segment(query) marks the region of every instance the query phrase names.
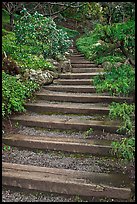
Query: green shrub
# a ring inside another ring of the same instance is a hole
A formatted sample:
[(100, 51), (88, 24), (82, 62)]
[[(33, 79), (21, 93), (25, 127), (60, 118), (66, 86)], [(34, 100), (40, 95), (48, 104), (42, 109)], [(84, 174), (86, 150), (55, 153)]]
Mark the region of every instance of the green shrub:
[(15, 42), (16, 38), (14, 33), (12, 32), (11, 32), (8, 34), (3, 36), (2, 39), (2, 51), (4, 52), (5, 51), (7, 55), (11, 55), (18, 52), (19, 50), (19, 49), (16, 44)]
[(19, 80), (14, 76), (7, 74), (3, 71), (2, 74), (2, 116), (5, 117), (12, 113), (13, 111), (17, 112), (21, 112), (25, 111), (24, 105), (25, 103), (25, 99), (32, 96), (32, 94), (35, 90), (39, 89), (39, 85), (38, 84), (28, 80), (23, 82)]
[[(109, 56), (107, 55), (115, 56), (119, 56), (123, 58), (130, 58), (133, 62), (135, 58), (135, 21), (126, 21), (128, 22), (119, 23), (115, 23), (111, 25), (105, 25), (97, 24), (95, 29), (88, 35), (84, 35), (78, 39), (77, 40), (76, 45), (77, 43), (78, 50), (85, 54), (85, 56), (89, 59), (94, 61), (97, 63), (102, 63), (102, 58), (106, 58)], [(110, 60), (112, 61), (112, 57)]]
[(130, 137), (132, 138), (124, 138), (119, 142), (112, 142), (112, 151), (114, 155), (116, 155), (121, 158), (124, 158), (125, 160), (132, 161), (135, 159), (135, 137)]
[[(16, 38), (14, 33), (12, 32), (9, 33), (11, 34), (6, 34), (8, 35), (2, 37), (2, 51), (5, 52), (6, 52), (6, 54), (12, 57), (12, 59), (16, 60), (17, 63), (20, 67), (22, 73), (26, 68), (29, 69), (39, 69), (46, 70), (46, 69), (54, 71), (54, 67), (51, 63), (46, 61), (41, 54), (41, 52), (38, 46), (24, 45), (20, 46), (16, 44)], [(39, 57), (38, 55), (39, 53)]]
[(125, 62), (126, 58), (122, 55), (118, 54), (114, 55), (111, 55), (103, 56), (96, 58), (96, 60), (97, 64), (101, 64), (107, 61), (108, 62), (112, 63), (121, 62), (121, 63)]
[(30, 14), (25, 8), (21, 11), (22, 15), (16, 23), (14, 29), (16, 37), (17, 42), (20, 46), (23, 45), (29, 45), (31, 40), (31, 45), (36, 46), (34, 45), (39, 46), (39, 49), (43, 52), (40, 54), (43, 54), (44, 58), (51, 56), (53, 57), (60, 53), (62, 54), (66, 51), (67, 51), (71, 44), (71, 42), (66, 32), (65, 32), (61, 29), (57, 29), (57, 27), (55, 23), (52, 18), (47, 18), (37, 12), (37, 10), (34, 14)]
[(9, 25), (10, 21), (10, 18), (8, 12), (4, 9), (2, 9), (2, 28), (6, 29), (6, 26)]
[(58, 28), (63, 30), (63, 32), (66, 32), (69, 37), (70, 38), (74, 38), (79, 35), (79, 32), (75, 30), (70, 29), (62, 26), (58, 26)]
[(131, 20), (132, 21), (129, 21), (121, 23), (115, 23), (111, 25), (106, 25), (104, 26), (100, 24), (98, 24), (95, 30), (95, 32), (97, 32), (100, 39), (107, 43), (113, 44), (115, 47), (119, 47), (121, 50), (122, 51), (124, 49), (123, 55), (125, 51), (126, 52), (128, 56), (134, 59), (135, 55), (135, 21)]
[(127, 96), (132, 92), (134, 92), (135, 88), (135, 71), (130, 65), (122, 64), (121, 66), (117, 67), (113, 64), (113, 65), (110, 70), (106, 70), (106, 71), (107, 72), (102, 75), (95, 76), (94, 81), (94, 85), (96, 86), (97, 92), (108, 92), (112, 95), (123, 96)]
[(109, 107), (110, 107), (109, 116), (112, 119), (118, 119), (120, 118), (122, 122), (121, 126), (118, 130), (118, 132), (126, 134), (131, 135), (134, 133), (134, 127), (133, 129), (134, 121), (135, 107), (134, 103), (132, 106), (130, 103), (130, 105), (126, 103), (127, 102), (121, 104), (113, 102)]
[(79, 51), (83, 53), (89, 60), (90, 56), (93, 56), (94, 54), (93, 49), (93, 45), (99, 42), (97, 41), (100, 39), (97, 34), (93, 31), (87, 35), (83, 35), (83, 36), (77, 39), (76, 44), (77, 47)]

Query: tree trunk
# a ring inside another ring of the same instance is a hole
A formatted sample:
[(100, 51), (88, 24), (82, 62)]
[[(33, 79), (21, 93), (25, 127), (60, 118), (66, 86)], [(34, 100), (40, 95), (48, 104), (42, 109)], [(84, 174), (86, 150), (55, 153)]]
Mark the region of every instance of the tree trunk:
[(13, 30), (14, 20), (14, 15), (12, 14), (10, 14), (10, 24), (11, 30)]

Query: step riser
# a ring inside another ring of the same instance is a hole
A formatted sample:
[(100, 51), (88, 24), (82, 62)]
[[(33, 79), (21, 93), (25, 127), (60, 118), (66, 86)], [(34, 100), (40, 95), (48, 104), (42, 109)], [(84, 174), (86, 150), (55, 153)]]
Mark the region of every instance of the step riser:
[(62, 143), (51, 143), (47, 141), (44, 143), (32, 141), (15, 140), (7, 139), (3, 139), (4, 144), (6, 144), (11, 146), (27, 148), (32, 149), (50, 150), (61, 151), (77, 153), (89, 153), (94, 155), (103, 156), (112, 156), (110, 152), (112, 149), (111, 147), (95, 146), (84, 145), (80, 144), (80, 145), (66, 143), (60, 144)]
[(95, 93), (96, 91), (96, 89), (91, 87), (92, 88), (76, 88), (78, 87), (71, 88), (67, 86), (68, 87), (53, 87), (55, 86), (51, 87), (45, 86), (47, 87), (42, 87), (45, 88), (47, 90), (61, 92), (69, 92), (76, 93), (74, 92), (79, 93)]
[(70, 123), (58, 122), (59, 123), (55, 122), (51, 122), (47, 121), (48, 122), (44, 121), (45, 122), (41, 121), (36, 121), (15, 119), (11, 119), (14, 120), (16, 122), (20, 123), (20, 125), (23, 125), (31, 127), (37, 127), (44, 128), (55, 129), (70, 130), (85, 131), (89, 129), (89, 128), (93, 128), (94, 130), (98, 130), (114, 133), (116, 133), (116, 131), (118, 128), (119, 127), (114, 127), (105, 125), (101, 126), (103, 125), (91, 124), (81, 124), (77, 123), (79, 124)]
[(71, 64), (73, 65), (77, 64), (75, 65), (87, 64), (85, 65), (98, 66), (94, 63), (92, 63), (89, 61), (84, 60), (80, 59), (75, 59), (77, 60), (71, 59)]
[(111, 187), (104, 186), (106, 188), (100, 187), (98, 191), (93, 183), (93, 185), (80, 184), (73, 182), (60, 182), (59, 179), (57, 183), (57, 181), (51, 181), (47, 179), (39, 180), (38, 178), (34, 180), (35, 179), (24, 178), (20, 178), (22, 177), (13, 174), (12, 176), (5, 173), (3, 173), (2, 180), (2, 184), (6, 186), (10, 186), (17, 187), (25, 189), (34, 190), (45, 192), (57, 193), (69, 195), (89, 196), (100, 197), (106, 197), (124, 199), (129, 199), (131, 195), (131, 193), (130, 189), (122, 189)]
[(85, 81), (70, 81), (68, 80), (64, 81), (66, 80), (62, 81), (58, 80), (53, 82), (54, 84), (67, 85), (93, 85), (93, 80)]
[(81, 58), (85, 60), (85, 59), (84, 55), (80, 54), (73, 54), (69, 57), (72, 58)]
[[(81, 62), (85, 61), (85, 58), (81, 56), (72, 56), (69, 58), (71, 61), (71, 63), (76, 63), (74, 62), (81, 61)], [(90, 62), (91, 64), (93, 63), (91, 62)]]
[(63, 79), (90, 79), (100, 74), (96, 73), (94, 73), (94, 75), (92, 74), (93, 75), (88, 74), (90, 75), (81, 75), (83, 74), (79, 75), (70, 75), (72, 74), (68, 75), (60, 75), (60, 78)]
[(97, 109), (98, 110), (94, 109), (90, 110), (91, 109), (75, 109), (69, 108), (65, 107), (67, 108), (51, 107), (42, 107), (38, 106), (40, 107), (37, 106), (25, 105), (26, 109), (33, 112), (44, 113), (60, 113), (67, 114), (65, 113), (74, 114), (85, 114), (89, 115), (96, 114), (109, 114), (109, 110), (105, 110), (101, 109), (103, 110), (99, 109), (101, 110)]
[(94, 69), (90, 68), (72, 68), (72, 73), (90, 73), (99, 72), (103, 72), (103, 69), (99, 68), (92, 68)]
[(51, 96), (47, 95), (42, 95), (38, 94), (36, 95), (38, 99), (40, 99), (50, 101), (55, 101), (70, 102), (87, 103), (93, 102), (94, 103), (98, 103), (106, 101), (105, 102), (105, 103), (109, 103), (107, 104), (114, 102), (112, 101), (117, 102), (125, 102), (132, 103), (132, 100), (118, 99), (102, 98), (97, 98), (96, 96), (92, 98), (90, 97), (79, 97), (63, 96), (59, 96), (49, 95)]
[(87, 64), (81, 63), (79, 64), (72, 64), (72, 67), (79, 68), (88, 68), (97, 67), (97, 65), (95, 64)]
[[(131, 189), (128, 187), (121, 188), (117, 185), (115, 181), (120, 179), (127, 185), (130, 181), (125, 176), (121, 178), (121, 175), (111, 174), (112, 175), (106, 174), (99, 174), (99, 175), (95, 173), (87, 172), (72, 170), (52, 168), (34, 166), (30, 165), (24, 165), (8, 163), (2, 162), (2, 171), (3, 169), (2, 178), (3, 176), (2, 183), (3, 185), (36, 190), (44, 192), (51, 192), (64, 194), (69, 195), (73, 195), (86, 196), (118, 198), (125, 199), (129, 199), (131, 195)], [(107, 185), (108, 183), (112, 183), (112, 185)], [(123, 181), (126, 180), (126, 183)]]

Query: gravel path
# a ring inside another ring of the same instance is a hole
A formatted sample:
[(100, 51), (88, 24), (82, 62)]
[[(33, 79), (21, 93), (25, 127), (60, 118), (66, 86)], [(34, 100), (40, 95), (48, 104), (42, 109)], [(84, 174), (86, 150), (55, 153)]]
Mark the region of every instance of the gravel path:
[(59, 151), (54, 151), (30, 150), (13, 147), (11, 147), (10, 150), (3, 150), (2, 155), (2, 161), (6, 162), (10, 162), (19, 164), (32, 165), (45, 167), (58, 168), (68, 169), (86, 171), (100, 173), (104, 172), (105, 173), (127, 173), (129, 170), (129, 174), (130, 178), (134, 178), (134, 171), (133, 167), (131, 172), (132, 163), (131, 165), (131, 163), (127, 165), (123, 160), (118, 160), (115, 158), (110, 158), (93, 156), (88, 154), (82, 154), (66, 153)]
[(34, 136), (43, 136), (56, 137), (54, 136), (61, 137), (75, 138), (79, 138), (97, 139), (101, 140), (102, 139), (111, 140), (120, 141), (122, 137), (124, 137), (123, 135), (115, 134), (113, 132), (113, 134), (105, 132), (104, 133), (101, 131), (97, 131), (93, 130), (93, 133), (88, 136), (85, 136), (86, 132), (79, 131), (63, 130), (56, 130), (36, 128), (31, 127), (23, 126), (20, 125), (18, 128), (18, 133), (21, 134), (29, 135)]
[(76, 200), (76, 198), (74, 197), (68, 197), (68, 198), (64, 196), (59, 196), (58, 194), (58, 196), (51, 193), (51, 194), (49, 193), (33, 192), (32, 191), (30, 192), (23, 190), (25, 191), (20, 191), (17, 189), (10, 189), (3, 187), (2, 194), (2, 202), (75, 202)]
[[(73, 196), (59, 195), (51, 193), (40, 192), (24, 190), (20, 191), (19, 189), (15, 188), (10, 189), (5, 187), (3, 187), (2, 192), (2, 202), (127, 202), (129, 201), (113, 199), (103, 198), (93, 198), (95, 197), (85, 198), (77, 196)], [(132, 202), (134, 202), (133, 199)]]

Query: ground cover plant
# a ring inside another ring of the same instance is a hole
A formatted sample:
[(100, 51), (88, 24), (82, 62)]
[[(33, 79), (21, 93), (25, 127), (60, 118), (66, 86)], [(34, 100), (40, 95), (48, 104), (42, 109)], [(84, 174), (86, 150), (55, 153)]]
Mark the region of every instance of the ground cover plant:
[[(84, 35), (79, 38), (76, 43), (78, 50), (82, 52), (89, 60), (93, 61), (98, 64), (103, 66), (105, 71), (103, 75), (101, 74), (95, 77), (93, 82), (96, 88), (97, 92), (107, 92), (111, 95), (118, 96), (130, 96), (134, 97), (135, 89), (135, 61), (135, 23), (134, 19), (130, 19), (122, 22), (116, 22), (109, 24), (100, 24), (96, 25), (95, 29)], [(118, 131), (121, 134), (125, 134), (129, 137), (121, 140), (121, 142), (113, 142), (112, 145), (113, 149), (113, 153), (128, 160), (132, 160), (134, 158), (135, 146), (134, 120), (134, 110), (135, 112), (134, 104), (129, 105), (125, 103), (121, 104), (117, 103), (112, 103), (110, 106), (110, 110), (109, 115), (110, 119), (121, 119), (121, 125)]]
[(107, 68), (105, 68), (105, 72), (103, 76), (101, 75), (96, 76), (94, 80), (94, 85), (96, 86), (97, 92), (108, 92), (111, 94), (109, 95), (122, 96), (127, 96), (134, 92), (135, 90), (135, 70), (130, 66), (132, 65), (122, 64), (118, 67), (116, 66), (118, 65), (113, 63), (111, 67)]
[(3, 70), (2, 73), (2, 116), (5, 117), (9, 116), (12, 112), (24, 112), (25, 110), (24, 106), (25, 102), (25, 98), (26, 99), (30, 97), (31, 98), (33, 93), (40, 88), (38, 84), (34, 82), (29, 80), (25, 81), (18, 80), (15, 76), (10, 76), (12, 75), (6, 74)]

